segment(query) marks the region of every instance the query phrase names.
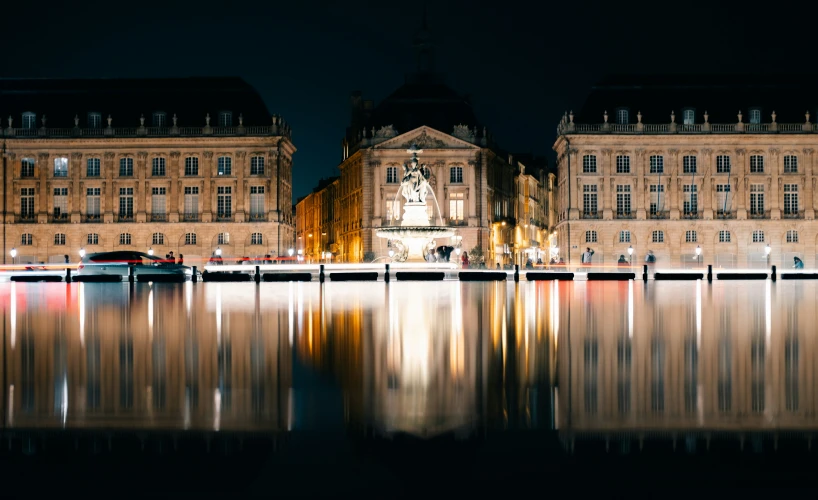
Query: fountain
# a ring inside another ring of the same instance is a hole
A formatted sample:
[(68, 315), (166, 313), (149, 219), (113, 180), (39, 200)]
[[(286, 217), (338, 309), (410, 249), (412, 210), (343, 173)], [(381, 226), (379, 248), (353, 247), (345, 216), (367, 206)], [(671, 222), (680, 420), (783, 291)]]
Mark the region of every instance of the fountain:
[(378, 237), (387, 239), (391, 242), (395, 242), (398, 247), (403, 246), (407, 252), (406, 262), (424, 262), (426, 253), (427, 245), (436, 238), (442, 238), (452, 236), (455, 232), (450, 228), (443, 225), (440, 219), (440, 211), (438, 206), (438, 221), (440, 225), (434, 226), (430, 224), (426, 197), (431, 192), (428, 182), (419, 163), (418, 155), (424, 151), (415, 145), (406, 151), (412, 155), (409, 162), (404, 164), (404, 175), (400, 188), (400, 193), (404, 198), (403, 213), (400, 226), (381, 227), (376, 233)]

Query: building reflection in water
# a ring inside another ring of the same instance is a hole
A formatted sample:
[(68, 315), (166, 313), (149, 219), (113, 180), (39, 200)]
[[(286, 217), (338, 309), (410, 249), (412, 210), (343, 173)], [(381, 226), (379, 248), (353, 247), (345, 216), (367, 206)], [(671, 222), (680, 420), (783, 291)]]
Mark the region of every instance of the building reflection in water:
[(555, 428), (565, 437), (635, 432), (794, 430), (815, 428), (815, 335), (816, 285), (808, 282), (753, 283), (717, 282), (602, 282), (444, 283), (396, 282), (388, 284), (327, 282), (266, 284), (8, 284), (0, 287), (4, 318), (3, 425), (16, 428), (78, 428), (285, 431), (307, 428), (304, 422), (324, 422), (316, 416), (329, 416), (349, 427), (430, 437), (445, 433), (470, 436), (490, 430)]

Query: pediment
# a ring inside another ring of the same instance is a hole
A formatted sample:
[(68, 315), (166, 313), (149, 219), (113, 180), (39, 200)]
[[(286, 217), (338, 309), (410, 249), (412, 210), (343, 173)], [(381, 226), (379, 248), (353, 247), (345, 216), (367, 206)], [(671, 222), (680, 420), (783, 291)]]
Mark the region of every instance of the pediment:
[(389, 139), (374, 146), (374, 149), (401, 149), (405, 150), (415, 144), (422, 149), (479, 149), (479, 147), (467, 141), (455, 137), (427, 126), (423, 126)]

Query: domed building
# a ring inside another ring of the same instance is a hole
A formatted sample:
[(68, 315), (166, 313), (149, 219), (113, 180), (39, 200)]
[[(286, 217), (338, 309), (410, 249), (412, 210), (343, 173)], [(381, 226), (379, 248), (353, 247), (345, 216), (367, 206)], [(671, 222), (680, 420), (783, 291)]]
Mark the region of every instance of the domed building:
[[(473, 255), (472, 264), (485, 260), (486, 265), (525, 263), (525, 251), (534, 256), (546, 246), (547, 227), (546, 202), (540, 191), (548, 185), (546, 165), (542, 159), (524, 166), (496, 144), (486, 126), (477, 119), (469, 99), (445, 84), (442, 76), (434, 71), (433, 47), (424, 15), (423, 28), (415, 39), (417, 70), (406, 77), (405, 83), (376, 106), (373, 101), (363, 99), (359, 91), (351, 95), (351, 119), (342, 143), (342, 158), (339, 178), (299, 201), (297, 205), (297, 245), (309, 261), (330, 253), (334, 262), (367, 262), (389, 255), (389, 241), (375, 236), (379, 227), (401, 224), (403, 197), (399, 195), (404, 163), (410, 158), (407, 149), (414, 145), (424, 151), (418, 156), (431, 190), (427, 198), (430, 224), (452, 226), (456, 235), (434, 242), (438, 246), (457, 246)], [(534, 178), (537, 191), (526, 197), (531, 203), (518, 204), (517, 189), (520, 174)], [(321, 195), (331, 189), (333, 197)]]

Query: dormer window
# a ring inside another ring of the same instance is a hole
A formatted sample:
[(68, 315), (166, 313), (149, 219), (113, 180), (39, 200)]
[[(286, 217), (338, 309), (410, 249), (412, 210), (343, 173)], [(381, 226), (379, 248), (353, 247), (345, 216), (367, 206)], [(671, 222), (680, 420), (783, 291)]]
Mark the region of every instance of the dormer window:
[(87, 120), (88, 126), (89, 128), (94, 129), (100, 128), (102, 123), (102, 118), (101, 113), (89, 112)]
[(760, 124), (761, 122), (761, 109), (759, 108), (751, 108), (749, 111), (749, 123), (752, 124)]
[(219, 127), (232, 127), (232, 112), (228, 111), (223, 111), (219, 113)]
[(616, 111), (616, 124), (629, 124), (629, 110), (626, 108), (618, 108)]
[(153, 118), (152, 123), (154, 127), (162, 127), (166, 126), (166, 112), (153, 112)]
[(691, 108), (684, 108), (683, 111), (683, 125), (691, 125), (695, 124), (695, 110)]
[(32, 112), (24, 112), (22, 115), (22, 128), (27, 129), (32, 129), (36, 128), (36, 114)]

